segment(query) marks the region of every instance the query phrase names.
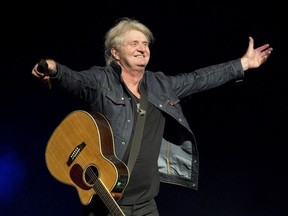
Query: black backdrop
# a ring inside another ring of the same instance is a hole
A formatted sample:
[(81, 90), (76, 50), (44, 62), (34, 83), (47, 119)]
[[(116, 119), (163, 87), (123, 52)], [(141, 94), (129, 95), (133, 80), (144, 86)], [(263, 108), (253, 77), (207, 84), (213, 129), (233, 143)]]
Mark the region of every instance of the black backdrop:
[(200, 155), (200, 173), (199, 192), (173, 185), (162, 184), (160, 193), (157, 199), (161, 215), (233, 216), (282, 216), (287, 215), (286, 164), (287, 80), (287, 29), (284, 6), (275, 3), (221, 2), (209, 3), (205, 2), (179, 1), (172, 3), (159, 1), (152, 4), (145, 3), (123, 2), (117, 4), (110, 2), (95, 3), (90, 5), (83, 3), (71, 4), (60, 8), (56, 5), (36, 5), (30, 8), (26, 5), (12, 4), (2, 8), (1, 21), (1, 97), (0, 146), (0, 215), (66, 215), (75, 216), (80, 215), (80, 202), (75, 188), (61, 183), (54, 179), (46, 168), (45, 159), (45, 146), (52, 132), (61, 120), (72, 110), (85, 108), (84, 104), (59, 92), (49, 91), (45, 85), (32, 77), (31, 70), (36, 62), (43, 58), (52, 58), (77, 70), (86, 69), (93, 65), (104, 65), (103, 48), (103, 39), (106, 32), (118, 18), (126, 16), (138, 19), (147, 25), (153, 32), (156, 38), (155, 44), (151, 45), (151, 60), (148, 68), (155, 71), (160, 70), (168, 74), (176, 74), (237, 58), (244, 54), (248, 45), (248, 36), (255, 38), (255, 47), (269, 42), (275, 50), (268, 62), (258, 69), (247, 71), (244, 82), (229, 83), (216, 89), (195, 95), (188, 101), (183, 101), (183, 108), (197, 137)]

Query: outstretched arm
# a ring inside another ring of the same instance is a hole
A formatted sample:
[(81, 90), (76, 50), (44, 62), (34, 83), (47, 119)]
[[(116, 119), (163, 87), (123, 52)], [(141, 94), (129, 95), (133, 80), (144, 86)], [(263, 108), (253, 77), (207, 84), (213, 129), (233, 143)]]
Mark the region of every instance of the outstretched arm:
[(265, 44), (255, 49), (254, 48), (254, 41), (252, 37), (249, 37), (249, 45), (247, 50), (243, 57), (241, 57), (241, 63), (244, 71), (245, 71), (249, 69), (256, 68), (262, 65), (269, 57), (273, 49), (269, 44)]

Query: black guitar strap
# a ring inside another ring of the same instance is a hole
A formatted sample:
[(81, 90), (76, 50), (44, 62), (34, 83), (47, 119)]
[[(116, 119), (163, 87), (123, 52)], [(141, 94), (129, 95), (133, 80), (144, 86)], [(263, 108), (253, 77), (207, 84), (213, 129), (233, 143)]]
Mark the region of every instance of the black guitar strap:
[(128, 162), (128, 166), (130, 173), (132, 172), (140, 147), (141, 144), (143, 131), (146, 117), (147, 109), (147, 102), (148, 104), (147, 97), (147, 92), (146, 87), (144, 83), (142, 83), (140, 90), (141, 97), (140, 100), (140, 104), (137, 104), (137, 117), (135, 129), (130, 151)]

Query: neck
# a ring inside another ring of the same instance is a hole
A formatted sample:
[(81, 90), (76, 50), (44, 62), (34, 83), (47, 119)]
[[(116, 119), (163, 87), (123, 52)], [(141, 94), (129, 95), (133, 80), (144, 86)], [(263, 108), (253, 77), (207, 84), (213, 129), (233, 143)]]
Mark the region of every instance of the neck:
[(122, 78), (124, 82), (128, 88), (136, 97), (140, 99), (139, 84), (140, 81), (143, 77), (144, 73), (144, 71), (127, 71), (123, 70), (121, 74)]

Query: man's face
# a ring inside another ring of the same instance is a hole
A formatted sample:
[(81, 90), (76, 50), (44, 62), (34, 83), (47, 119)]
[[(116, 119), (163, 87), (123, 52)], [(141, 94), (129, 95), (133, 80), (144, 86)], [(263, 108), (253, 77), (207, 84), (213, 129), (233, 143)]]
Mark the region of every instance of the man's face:
[(119, 63), (125, 68), (129, 68), (133, 70), (145, 70), (145, 68), (148, 63), (150, 58), (150, 54), (149, 43), (146, 37), (142, 32), (136, 30), (127, 31), (124, 37), (124, 42), (120, 49), (119, 56)]

